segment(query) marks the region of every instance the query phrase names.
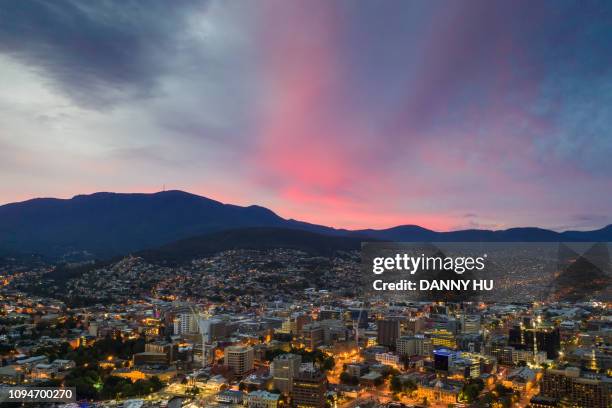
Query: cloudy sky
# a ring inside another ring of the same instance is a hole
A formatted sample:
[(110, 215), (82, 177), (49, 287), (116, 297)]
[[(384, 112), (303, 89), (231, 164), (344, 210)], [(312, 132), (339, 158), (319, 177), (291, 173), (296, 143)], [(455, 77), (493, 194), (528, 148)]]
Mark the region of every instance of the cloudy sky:
[(283, 216), (340, 227), (382, 227), (413, 223), (440, 230), (471, 227), (500, 228), (531, 225), (559, 229), (586, 229), (612, 224), (612, 6), (609, 2), (407, 1), (364, 2), (336, 1), (40, 1), (0, 2), (0, 204), (42, 196), (65, 197), (99, 191), (136, 192), (182, 189), (230, 203), (264, 205)]

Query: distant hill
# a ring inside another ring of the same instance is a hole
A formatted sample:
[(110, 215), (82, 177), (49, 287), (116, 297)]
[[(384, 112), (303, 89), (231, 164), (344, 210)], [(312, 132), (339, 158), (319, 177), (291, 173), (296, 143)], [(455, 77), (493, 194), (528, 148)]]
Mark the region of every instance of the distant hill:
[[(226, 204), (204, 197), (180, 191), (166, 191), (149, 194), (98, 193), (76, 196), (70, 199), (41, 198), (0, 206), (0, 256), (37, 253), (52, 258), (78, 260), (81, 255), (88, 254), (93, 258), (105, 258), (162, 246), (177, 241), (223, 231), (258, 227), (275, 229), (268, 238), (269, 243), (279, 243), (283, 239), (294, 239), (291, 234), (287, 235), (277, 230), (282, 228), (311, 232), (323, 236), (356, 238), (361, 240), (416, 241), (497, 241), (542, 241), (547, 242), (570, 241), (612, 241), (612, 225), (595, 231), (569, 231), (560, 233), (538, 228), (514, 228), (500, 231), (480, 230), (470, 230), (447, 232), (438, 232), (412, 225), (408, 225), (378, 230), (370, 229), (351, 231), (282, 218), (270, 210), (259, 206), (239, 206)], [(321, 242), (331, 243), (318, 237)]]
[(252, 226), (280, 226), (287, 222), (271, 211), (258, 206), (244, 207), (225, 204), (203, 197), (179, 191), (168, 191), (152, 194), (130, 194), (100, 193), (78, 196), (67, 200), (47, 198), (0, 206), (0, 248), (7, 252), (33, 252), (51, 256), (59, 256), (71, 251), (88, 251), (100, 257), (116, 255), (161, 245), (184, 238), (230, 228), (238, 228)]
[(215, 232), (207, 235), (185, 239), (154, 249), (140, 251), (135, 254), (151, 262), (167, 262), (172, 263), (181, 262), (227, 250), (238, 249), (244, 249), (263, 250), (279, 248), (301, 250), (312, 255), (329, 256), (338, 251), (358, 250), (361, 246), (361, 239), (356, 237), (325, 235), (302, 230), (282, 228), (258, 227)]
[[(549, 230), (537, 228), (515, 228), (494, 231), (473, 229), (447, 232), (438, 232), (426, 229), (418, 226), (409, 225), (407, 226), (400, 226), (382, 230), (370, 230), (354, 231), (357, 233), (378, 238), (383, 240), (412, 242), (416, 241), (431, 242), (541, 242), (557, 242), (566, 239), (571, 240), (583, 240), (561, 234), (557, 232)], [(583, 236), (587, 240), (590, 235), (587, 234)]]

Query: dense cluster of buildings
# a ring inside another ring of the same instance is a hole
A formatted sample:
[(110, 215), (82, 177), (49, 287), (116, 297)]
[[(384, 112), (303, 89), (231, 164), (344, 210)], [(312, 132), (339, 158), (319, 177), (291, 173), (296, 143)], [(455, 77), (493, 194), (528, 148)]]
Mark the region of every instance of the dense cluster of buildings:
[[(358, 260), (353, 253), (324, 259), (293, 250), (245, 251), (234, 250), (178, 266), (159, 266), (131, 256), (111, 265), (89, 269), (65, 282), (65, 291), (54, 295), (37, 286), (48, 278), (45, 288), (57, 286), (52, 268), (19, 269), (19, 273), (0, 271), (0, 383), (7, 385), (65, 384), (71, 373), (94, 365), (100, 371), (100, 390), (109, 376), (135, 382), (157, 378), (165, 384), (163, 389), (141, 398), (144, 405), (161, 406), (180, 399), (183, 406), (311, 407), (378, 406), (437, 404), (442, 407), (504, 398), (517, 406), (548, 407), (606, 407), (612, 406), (612, 315), (609, 304), (594, 302), (563, 304), (528, 303), (524, 304), (403, 302), (394, 304), (378, 298), (359, 298)], [(103, 355), (113, 341), (124, 347), (119, 353)], [(104, 405), (125, 403), (120, 396), (98, 402)], [(91, 299), (83, 304), (72, 299)]]

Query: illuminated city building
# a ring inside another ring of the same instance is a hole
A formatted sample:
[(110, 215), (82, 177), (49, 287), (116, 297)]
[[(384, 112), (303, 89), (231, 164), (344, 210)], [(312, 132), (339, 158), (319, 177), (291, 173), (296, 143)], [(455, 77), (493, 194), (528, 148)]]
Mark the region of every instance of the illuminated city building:
[(422, 399), (426, 399), (431, 402), (446, 403), (451, 404), (456, 403), (458, 395), (461, 389), (460, 387), (456, 387), (438, 380), (432, 385), (428, 385), (418, 384), (417, 389), (417, 398)]
[(377, 341), (379, 345), (395, 348), (397, 340), (400, 336), (400, 321), (397, 319), (381, 319), (376, 321), (377, 327)]
[(382, 364), (398, 367), (400, 366), (400, 356), (396, 354), (392, 353), (380, 353), (375, 355), (376, 361), (377, 361)]
[(434, 369), (438, 372), (443, 372), (448, 373), (450, 368), (453, 364), (454, 360), (457, 358), (457, 354), (451, 350), (442, 348), (443, 349), (437, 349), (433, 351), (434, 361)]
[(434, 347), (443, 347), (448, 348), (455, 349), (457, 348), (457, 344), (456, 340), (455, 335), (447, 330), (435, 330), (427, 333), (429, 336)]
[(247, 408), (277, 408), (279, 404), (280, 395), (261, 390), (251, 391), (247, 396)]
[(288, 354), (282, 354), (274, 358), (270, 367), (270, 374), (273, 378), (273, 382), (274, 388), (285, 394), (290, 394), (292, 390), (294, 377), (299, 373), (299, 369), (303, 358), (300, 355), (287, 353)]
[(312, 350), (316, 349), (324, 343), (324, 328), (320, 324), (316, 323), (311, 323), (303, 326), (302, 331), (302, 340), (305, 346), (306, 347)]
[(298, 374), (293, 381), (293, 389), (291, 394), (292, 398), (292, 406), (295, 408), (325, 408), (325, 394), (327, 390), (327, 377), (311, 364), (301, 368)]
[(232, 369), (236, 375), (242, 375), (253, 370), (254, 366), (254, 351), (252, 347), (233, 346), (225, 347), (224, 354), (224, 361), (225, 365)]
[(508, 345), (520, 349), (524, 349), (532, 351), (536, 353), (540, 351), (545, 351), (548, 359), (554, 359), (558, 357), (558, 353), (560, 349), (560, 336), (559, 329), (549, 325), (538, 324), (536, 327), (528, 327), (523, 324), (512, 326), (509, 332)]
[(541, 395), (548, 397), (555, 398), (559, 400), (565, 398), (577, 406), (593, 408), (609, 408), (612, 404), (612, 379), (604, 376), (590, 375), (581, 375), (580, 369), (573, 367), (562, 370), (547, 369), (544, 373), (540, 390)]

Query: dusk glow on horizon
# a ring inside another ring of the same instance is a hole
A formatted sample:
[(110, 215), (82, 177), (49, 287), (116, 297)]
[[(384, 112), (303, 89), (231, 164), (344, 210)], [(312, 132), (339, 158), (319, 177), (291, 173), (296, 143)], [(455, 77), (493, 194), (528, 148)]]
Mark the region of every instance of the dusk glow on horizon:
[(0, 9), (0, 204), (40, 197), (68, 197), (100, 191), (141, 192), (179, 189), (231, 204), (266, 206), (283, 217), (342, 228), (380, 228), (411, 223), (439, 231), (469, 228), (503, 229), (518, 226), (534, 226), (560, 230), (601, 228), (612, 221), (612, 4), (603, 2), (401, 1), (373, 2), (331, 1), (176, 1), (153, 1), (128, 3), (60, 1), (4, 2)]

